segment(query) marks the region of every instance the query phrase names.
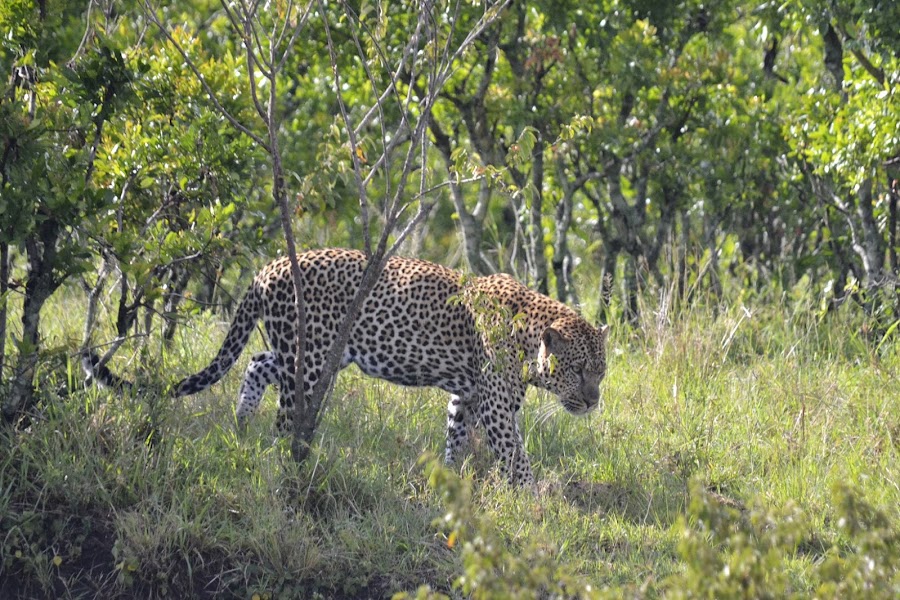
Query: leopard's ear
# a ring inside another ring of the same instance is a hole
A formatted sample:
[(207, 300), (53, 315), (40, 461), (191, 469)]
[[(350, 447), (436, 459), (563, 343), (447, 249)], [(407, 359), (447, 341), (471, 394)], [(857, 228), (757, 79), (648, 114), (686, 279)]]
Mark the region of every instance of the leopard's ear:
[(599, 335), (600, 333), (601, 340), (605, 343), (608, 338), (609, 326), (608, 324), (602, 324), (598, 329)]
[(545, 329), (542, 334), (542, 341), (548, 353), (552, 354), (556, 354), (564, 348), (566, 342), (562, 334), (551, 326)]

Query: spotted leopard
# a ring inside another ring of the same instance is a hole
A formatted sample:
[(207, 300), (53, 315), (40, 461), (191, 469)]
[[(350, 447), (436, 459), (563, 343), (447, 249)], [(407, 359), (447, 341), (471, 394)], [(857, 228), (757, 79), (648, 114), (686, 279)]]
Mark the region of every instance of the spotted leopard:
[[(473, 424), (483, 425), (490, 448), (501, 462), (502, 472), (513, 483), (531, 484), (534, 479), (517, 420), (528, 384), (554, 392), (568, 412), (582, 416), (597, 407), (600, 397), (599, 386), (606, 373), (605, 350), (608, 326), (594, 327), (568, 306), (531, 290), (505, 274), (465, 278), (455, 271), (423, 260), (395, 257), (389, 259), (352, 329), (340, 367), (356, 364), (365, 374), (407, 386), (433, 386), (449, 392), (445, 461), (455, 463)], [(234, 364), (247, 342), (261, 316), (272, 350), (252, 355), (240, 388), (236, 414), (241, 426), (256, 412), (266, 387), (275, 383), (279, 389), (279, 409), (276, 420), (279, 432), (290, 432), (295, 383), (293, 375), (296, 318), (290, 261), (282, 256), (261, 269), (243, 299), (218, 354), (205, 369), (176, 383), (173, 394), (179, 397), (197, 393), (216, 383)], [(306, 314), (306, 341), (304, 359), (304, 387), (308, 393), (320, 378), (326, 354), (362, 278), (367, 259), (362, 252), (343, 249), (306, 251), (298, 256)], [(94, 368), (97, 358), (85, 360), (85, 370), (103, 384), (119, 387), (130, 385), (104, 368)], [(484, 313), (495, 309), (508, 320), (508, 328), (485, 327)]]

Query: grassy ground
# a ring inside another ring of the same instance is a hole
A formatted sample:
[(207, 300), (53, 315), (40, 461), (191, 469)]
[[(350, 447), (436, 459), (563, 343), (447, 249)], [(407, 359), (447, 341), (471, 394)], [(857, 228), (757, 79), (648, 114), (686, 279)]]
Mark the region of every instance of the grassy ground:
[[(830, 556), (851, 557), (860, 550), (832, 493), (838, 485), (850, 485), (856, 498), (879, 508), (895, 548), (900, 490), (900, 356), (892, 339), (867, 336), (841, 314), (821, 322), (809, 311), (784, 301), (769, 306), (691, 312), (673, 322), (650, 311), (640, 334), (614, 329), (601, 411), (581, 420), (551, 409), (553, 398), (534, 392), (524, 412), (525, 440), (541, 483), (537, 494), (510, 489), (500, 479), (485, 443), (476, 442), (472, 458), (459, 469), (472, 493), (463, 495), (458, 481), (440, 475), (434, 488), (420, 457), (442, 453), (446, 396), (434, 390), (404, 389), (366, 378), (353, 368), (341, 375), (312, 459), (299, 468), (291, 462), (287, 443), (273, 439), (274, 393), (247, 433), (236, 435), (232, 408), (244, 362), (211, 391), (175, 404), (154, 397), (113, 398), (98, 389), (59, 398), (45, 392), (39, 416), (27, 430), (2, 434), (0, 445), (0, 597), (380, 597), (426, 584), (447, 594), (478, 593), (477, 573), (511, 571), (547, 561), (578, 581), (578, 590), (611, 588), (614, 595), (660, 596), (688, 593), (682, 577), (710, 563), (721, 576), (723, 561), (740, 550), (732, 535), (740, 526), (726, 523), (731, 539), (702, 528), (713, 521), (688, 505), (699, 494), (748, 524), (750, 547), (765, 558), (770, 526), (757, 527), (756, 517), (803, 513), (803, 530), (775, 559), (784, 592), (807, 596), (819, 591)], [(111, 365), (117, 372), (187, 374), (212, 359), (226, 324), (204, 316), (185, 329), (164, 357), (153, 340), (145, 358)], [(45, 318), (49, 344), (65, 345), (81, 328), (77, 313), (60, 310)], [(685, 540), (698, 531), (713, 553), (699, 562), (685, 556)], [(899, 586), (895, 565), (887, 565), (888, 598)], [(64, 371), (44, 375), (43, 388), (54, 390)], [(510, 563), (517, 555), (535, 563)]]

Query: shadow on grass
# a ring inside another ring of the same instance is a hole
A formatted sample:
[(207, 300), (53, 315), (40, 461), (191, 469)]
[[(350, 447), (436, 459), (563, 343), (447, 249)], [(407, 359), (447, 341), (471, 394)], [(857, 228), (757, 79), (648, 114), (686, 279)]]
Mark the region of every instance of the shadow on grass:
[(574, 506), (588, 513), (598, 513), (602, 514), (615, 513), (630, 521), (641, 521), (646, 520), (648, 500), (648, 495), (639, 485), (624, 485), (619, 483), (571, 481), (563, 488), (563, 497)]
[[(612, 482), (598, 482), (571, 480), (564, 485), (561, 491), (562, 496), (569, 504), (586, 513), (604, 515), (615, 515), (626, 521), (638, 525), (655, 525), (665, 529), (676, 523), (678, 517), (685, 514), (689, 498), (687, 482), (664, 473), (651, 488), (636, 481)], [(742, 513), (746, 511), (743, 502), (711, 488), (708, 492), (717, 502)]]

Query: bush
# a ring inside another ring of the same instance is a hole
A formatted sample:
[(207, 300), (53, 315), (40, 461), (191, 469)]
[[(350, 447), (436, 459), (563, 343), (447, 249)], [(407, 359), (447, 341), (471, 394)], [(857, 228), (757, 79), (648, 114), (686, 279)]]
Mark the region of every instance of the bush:
[(897, 598), (900, 594), (900, 578), (897, 567), (900, 563), (900, 540), (896, 527), (885, 514), (867, 503), (848, 487), (839, 484), (833, 491), (833, 504), (838, 531), (836, 538), (828, 545), (815, 538), (806, 515), (793, 503), (781, 508), (766, 508), (759, 504), (748, 510), (729, 506), (694, 481), (688, 514), (679, 520), (680, 533), (679, 554), (685, 565), (685, 571), (669, 578), (664, 584), (665, 596), (673, 598), (771, 598), (806, 597), (806, 592), (797, 591), (785, 574), (784, 565), (802, 553), (822, 553), (814, 562), (811, 580), (815, 582), (816, 598)]
[[(749, 510), (707, 490), (696, 479), (691, 485), (689, 510), (675, 525), (680, 537), (678, 552), (685, 569), (663, 580), (657, 590), (635, 584), (598, 590), (553, 557), (553, 553), (532, 544), (519, 553), (511, 550), (490, 518), (473, 506), (470, 481), (464, 480), (433, 462), (429, 467), (429, 481), (445, 503), (444, 516), (435, 523), (445, 534), (448, 547), (461, 549), (463, 571), (453, 586), (471, 598), (620, 598), (624, 597), (709, 598), (776, 598), (807, 597), (807, 593), (794, 587), (783, 566), (804, 553), (820, 554), (814, 562), (812, 578), (816, 583), (816, 598), (900, 598), (900, 534), (885, 514), (871, 506), (845, 485), (835, 487), (833, 501), (839, 533), (829, 545), (816, 538), (804, 512), (792, 504), (779, 508), (766, 508), (760, 503)], [(414, 596), (400, 594), (394, 598), (447, 598), (423, 585)]]

